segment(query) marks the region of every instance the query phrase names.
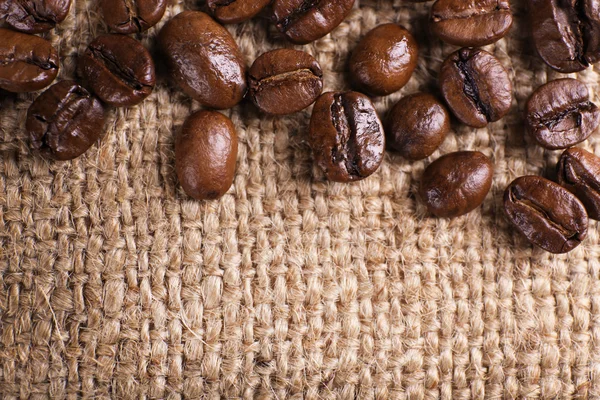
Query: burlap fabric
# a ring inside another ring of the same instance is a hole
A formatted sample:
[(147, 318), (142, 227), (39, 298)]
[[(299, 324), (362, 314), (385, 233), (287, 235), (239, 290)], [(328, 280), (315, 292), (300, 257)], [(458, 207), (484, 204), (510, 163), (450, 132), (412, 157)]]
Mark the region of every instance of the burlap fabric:
[[(138, 107), (111, 111), (102, 143), (74, 162), (50, 162), (30, 152), (24, 128), (25, 113), (35, 95), (1, 94), (0, 197), (0, 392), (3, 398), (289, 398), (445, 398), (596, 398), (600, 396), (600, 274), (598, 226), (592, 222), (586, 243), (568, 255), (553, 256), (533, 248), (507, 226), (502, 209), (502, 192), (511, 179), (524, 174), (548, 174), (560, 153), (544, 151), (525, 135), (521, 111), (533, 88), (561, 76), (544, 66), (532, 51), (522, 1), (512, 1), (517, 20), (509, 38), (488, 47), (508, 68), (516, 91), (511, 115), (485, 129), (476, 130), (454, 123), (453, 132), (430, 160), (411, 163), (389, 153), (379, 172), (363, 182), (349, 185), (327, 183), (314, 163), (305, 137), (311, 110), (284, 118), (263, 118), (248, 103), (226, 112), (236, 124), (240, 142), (235, 186), (218, 202), (197, 202), (183, 195), (174, 174), (173, 134), (197, 105), (162, 78), (152, 96)], [(427, 32), (427, 4), (364, 0), (332, 35), (302, 48), (314, 54), (324, 69), (326, 90), (347, 88), (346, 61), (361, 35), (382, 22), (398, 22), (413, 30), (421, 46), (420, 63), (411, 81), (400, 93), (375, 101), (382, 115), (403, 95), (418, 91), (437, 91), (438, 66), (453, 49)], [(474, 148), (492, 157), (496, 168), (492, 191), (481, 208), (467, 216), (452, 220), (430, 218), (415, 196), (420, 176), (430, 161), (445, 153)], [(77, 55), (94, 36), (104, 31), (93, 1), (76, 0), (67, 21), (47, 36), (59, 49), (63, 62), (60, 78), (73, 78)], [(230, 28), (250, 63), (265, 50), (285, 46), (263, 19)], [(598, 102), (598, 73), (591, 69), (580, 74)], [(171, 4), (162, 23), (182, 10), (199, 7), (193, 2)], [(583, 145), (600, 155), (599, 133)], [(157, 28), (138, 37), (152, 49)]]

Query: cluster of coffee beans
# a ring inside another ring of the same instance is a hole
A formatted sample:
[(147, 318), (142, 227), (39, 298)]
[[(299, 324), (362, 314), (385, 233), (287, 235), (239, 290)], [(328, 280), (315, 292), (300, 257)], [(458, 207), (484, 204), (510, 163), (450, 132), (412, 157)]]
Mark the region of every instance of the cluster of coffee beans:
[[(277, 29), (291, 42), (302, 45), (323, 37), (339, 25), (352, 8), (355, 0), (207, 0), (208, 13), (186, 10), (168, 21), (158, 34), (157, 45), (170, 77), (188, 95), (210, 109), (229, 109), (246, 97), (264, 114), (275, 116), (299, 112), (314, 103), (308, 134), (315, 160), (332, 182), (354, 182), (372, 175), (381, 165), (386, 147), (413, 161), (429, 157), (442, 143), (450, 129), (450, 112), (463, 124), (479, 129), (506, 116), (511, 106), (513, 93), (510, 76), (497, 58), (480, 48), (505, 37), (513, 23), (509, 0), (437, 0), (431, 5), (430, 28), (441, 40), (461, 48), (445, 59), (438, 76), (443, 102), (427, 92), (403, 97), (390, 111), (385, 127), (368, 96), (385, 96), (400, 90), (409, 80), (418, 62), (418, 44), (409, 31), (395, 24), (380, 25), (364, 35), (352, 53), (348, 70), (355, 91), (323, 92), (323, 70), (309, 53), (288, 49), (273, 50), (258, 57), (248, 71), (236, 41), (220, 23), (240, 23), (268, 11)], [(101, 136), (106, 106), (123, 107), (139, 104), (152, 92), (155, 84), (154, 60), (140, 42), (125, 35), (142, 32), (158, 23), (165, 12), (166, 0), (100, 0), (100, 7), (110, 33), (95, 38), (78, 60), (79, 81), (60, 81), (32, 102), (26, 124), (32, 147), (57, 160), (70, 160), (84, 153)], [(526, 106), (526, 128), (539, 144), (549, 149), (566, 149), (558, 164), (558, 184), (541, 177), (521, 177), (510, 184), (505, 193), (505, 209), (509, 219), (533, 244), (553, 253), (569, 252), (587, 236), (588, 217), (600, 219), (600, 158), (572, 146), (588, 138), (600, 123), (600, 111), (590, 100), (586, 86), (573, 78), (550, 82), (534, 92)], [(71, 0), (0, 0), (0, 15), (12, 30), (0, 28), (0, 88), (12, 92), (37, 91), (49, 85), (57, 76), (59, 62), (56, 50), (45, 40), (32, 34), (47, 31), (66, 18)], [(175, 141), (176, 173), (185, 192), (195, 199), (213, 199), (222, 196), (231, 187), (236, 169), (237, 137), (232, 120), (214, 111), (199, 111), (188, 117)], [(574, 1), (530, 0), (534, 44), (543, 60), (559, 72), (580, 71), (600, 59), (600, 11)], [(493, 162), (480, 152), (460, 151), (440, 157), (425, 170), (419, 193), (429, 212), (438, 217), (458, 217), (480, 207), (492, 186)]]

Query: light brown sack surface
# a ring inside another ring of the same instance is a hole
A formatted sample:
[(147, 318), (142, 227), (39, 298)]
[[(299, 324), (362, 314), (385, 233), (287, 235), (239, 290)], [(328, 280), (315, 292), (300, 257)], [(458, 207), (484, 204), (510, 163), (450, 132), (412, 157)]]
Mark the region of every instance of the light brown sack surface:
[[(2, 398), (84, 397), (111, 398), (347, 398), (537, 398), (600, 397), (600, 294), (599, 227), (593, 221), (585, 243), (568, 255), (554, 256), (535, 249), (508, 227), (502, 208), (502, 191), (515, 176), (543, 173), (554, 166), (560, 153), (545, 151), (526, 136), (521, 112), (530, 93), (548, 80), (564, 76), (545, 67), (533, 52), (523, 15), (523, 0), (512, 3), (518, 17), (509, 37), (488, 47), (509, 70), (516, 91), (510, 115), (485, 129), (476, 130), (454, 123), (451, 135), (430, 159), (411, 163), (389, 153), (378, 173), (363, 182), (349, 185), (327, 183), (313, 162), (305, 136), (311, 110), (283, 118), (262, 118), (249, 103), (228, 112), (239, 130), (238, 172), (230, 192), (218, 202), (194, 202), (179, 189), (174, 169), (173, 134), (197, 105), (161, 77), (154, 93), (140, 106), (111, 112), (104, 141), (75, 162), (50, 162), (30, 152), (23, 122), (34, 95), (0, 95), (0, 393)], [(362, 34), (381, 23), (398, 22), (413, 30), (421, 47), (419, 67), (403, 91), (375, 102), (382, 116), (405, 93), (437, 90), (437, 73), (442, 60), (456, 48), (441, 43), (426, 30), (428, 5), (384, 0), (362, 2), (336, 31), (306, 48), (323, 66), (326, 90), (347, 89), (346, 60)], [(420, 175), (430, 161), (450, 151), (479, 150), (492, 157), (496, 169), (492, 191), (481, 208), (467, 216), (452, 220), (429, 218), (415, 196)], [(60, 78), (73, 78), (78, 54), (96, 34), (103, 32), (94, 1), (76, 0), (66, 21), (48, 36), (59, 50), (63, 61)], [(274, 38), (265, 21), (230, 26), (249, 64), (265, 50), (289, 45)], [(591, 68), (579, 75), (598, 103), (598, 73)], [(185, 8), (183, 3), (171, 4), (162, 23)], [(598, 132), (583, 146), (600, 154)], [(139, 36), (151, 48), (157, 28)]]

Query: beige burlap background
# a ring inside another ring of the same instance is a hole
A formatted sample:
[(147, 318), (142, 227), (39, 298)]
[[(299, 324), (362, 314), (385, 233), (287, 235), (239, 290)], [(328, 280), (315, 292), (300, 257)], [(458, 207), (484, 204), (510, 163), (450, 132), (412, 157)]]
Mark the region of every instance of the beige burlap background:
[[(30, 152), (23, 126), (26, 112), (35, 94), (0, 96), (0, 393), (2, 398), (86, 397), (109, 398), (405, 398), (596, 398), (600, 396), (600, 297), (599, 226), (592, 222), (586, 243), (568, 255), (553, 256), (531, 247), (506, 225), (501, 204), (503, 188), (518, 175), (548, 173), (559, 153), (544, 151), (524, 135), (521, 111), (532, 89), (561, 75), (548, 70), (532, 52), (522, 0), (512, 2), (517, 18), (510, 37), (488, 47), (509, 69), (516, 91), (511, 115), (479, 131), (454, 124), (452, 133), (430, 160), (410, 163), (390, 153), (377, 175), (353, 185), (328, 184), (312, 160), (305, 134), (311, 110), (278, 120), (262, 117), (247, 104), (226, 112), (236, 124), (240, 141), (235, 186), (218, 202), (193, 202), (178, 188), (173, 163), (173, 134), (197, 105), (161, 78), (155, 93), (139, 107), (111, 111), (104, 140), (75, 162), (50, 162)], [(420, 65), (409, 84), (400, 93), (375, 101), (382, 116), (404, 93), (437, 90), (436, 77), (442, 59), (453, 50), (427, 32), (427, 4), (364, 0), (330, 36), (303, 48), (316, 56), (324, 69), (326, 90), (348, 88), (344, 69), (349, 52), (363, 34), (380, 23), (395, 21), (412, 29), (421, 45)], [(458, 149), (478, 149), (492, 157), (496, 168), (493, 189), (481, 209), (455, 220), (430, 219), (415, 195), (421, 173), (432, 159)], [(47, 36), (59, 49), (63, 62), (60, 78), (74, 77), (76, 56), (96, 34), (103, 32), (94, 1), (75, 0), (67, 21)], [(230, 27), (249, 63), (265, 50), (289, 45), (277, 38), (264, 20)], [(591, 68), (578, 76), (587, 83), (598, 102), (598, 73)], [(198, 3), (171, 3), (163, 22), (184, 9), (198, 8)], [(583, 145), (600, 155), (599, 133)], [(152, 48), (157, 28), (139, 38)]]

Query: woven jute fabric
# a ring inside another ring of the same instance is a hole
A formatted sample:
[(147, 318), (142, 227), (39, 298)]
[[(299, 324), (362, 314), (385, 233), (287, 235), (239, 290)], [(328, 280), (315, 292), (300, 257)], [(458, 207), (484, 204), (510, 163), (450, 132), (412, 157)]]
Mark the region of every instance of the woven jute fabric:
[[(180, 190), (174, 169), (173, 137), (187, 116), (200, 107), (169, 82), (159, 64), (160, 78), (155, 92), (138, 107), (110, 111), (103, 141), (74, 162), (52, 162), (31, 151), (24, 126), (27, 109), (37, 94), (0, 94), (0, 393), (2, 398), (218, 398), (397, 399), (600, 398), (600, 228), (592, 221), (586, 242), (568, 255), (553, 256), (531, 246), (505, 222), (501, 194), (512, 179), (525, 174), (550, 175), (560, 153), (543, 150), (525, 134), (522, 113), (526, 99), (538, 85), (563, 76), (548, 69), (533, 52), (523, 0), (511, 2), (517, 19), (509, 37), (487, 47), (509, 70), (516, 94), (509, 116), (478, 131), (454, 122), (452, 133), (430, 159), (413, 163), (389, 153), (377, 174), (357, 184), (328, 183), (313, 161), (306, 136), (311, 109), (282, 119), (262, 116), (248, 103), (225, 112), (235, 123), (240, 142), (234, 186), (220, 201), (195, 202)], [(360, 1), (339, 29), (303, 49), (316, 56), (324, 70), (325, 90), (349, 89), (346, 67), (349, 54), (364, 33), (381, 23), (398, 22), (413, 31), (420, 45), (420, 61), (414, 76), (401, 92), (374, 101), (382, 117), (401, 96), (418, 91), (438, 92), (437, 76), (441, 62), (454, 48), (437, 40), (427, 29), (428, 4), (411, 4), (400, 0)], [(456, 150), (480, 150), (492, 158), (495, 168), (493, 188), (482, 207), (466, 216), (452, 220), (431, 218), (416, 196), (419, 178), (432, 159)], [(58, 49), (62, 60), (60, 79), (75, 78), (76, 57), (95, 36), (105, 31), (95, 1), (75, 0), (67, 20), (47, 36)], [(249, 64), (265, 50), (292, 46), (280, 38), (265, 19), (229, 27)], [(137, 37), (154, 52), (156, 34), (165, 21), (186, 9), (198, 9), (198, 2), (172, 2), (160, 25)], [(599, 102), (597, 68), (578, 74)], [(582, 145), (600, 155), (600, 133)]]

